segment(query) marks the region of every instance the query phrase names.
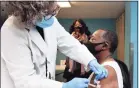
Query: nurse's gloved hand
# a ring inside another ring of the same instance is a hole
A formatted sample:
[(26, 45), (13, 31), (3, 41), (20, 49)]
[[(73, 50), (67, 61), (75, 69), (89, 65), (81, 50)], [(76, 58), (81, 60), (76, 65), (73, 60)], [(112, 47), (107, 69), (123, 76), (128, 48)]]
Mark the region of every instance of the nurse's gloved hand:
[(107, 69), (106, 69), (98, 63), (96, 59), (95, 59), (91, 61), (90, 61), (88, 65), (91, 71), (93, 71), (96, 75), (94, 82), (95, 83), (97, 83), (98, 80), (105, 78), (108, 76), (108, 72)]
[(89, 80), (85, 78), (75, 78), (70, 81), (66, 83), (63, 83), (63, 84), (62, 88), (88, 88), (88, 86)]

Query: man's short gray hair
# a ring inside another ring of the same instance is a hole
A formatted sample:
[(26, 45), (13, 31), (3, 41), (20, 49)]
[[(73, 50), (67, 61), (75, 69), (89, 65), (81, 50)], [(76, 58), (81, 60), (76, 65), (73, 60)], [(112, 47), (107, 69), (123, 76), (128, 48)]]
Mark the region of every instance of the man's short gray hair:
[(49, 15), (53, 15), (53, 14), (55, 11), (55, 9), (54, 9), (56, 6), (59, 7), (56, 3), (57, 2), (51, 1), (11, 1), (7, 3), (7, 11), (10, 12), (8, 13), (12, 15), (21, 17), (22, 22), (25, 22), (27, 24), (32, 24), (34, 20), (40, 20), (45, 16)]

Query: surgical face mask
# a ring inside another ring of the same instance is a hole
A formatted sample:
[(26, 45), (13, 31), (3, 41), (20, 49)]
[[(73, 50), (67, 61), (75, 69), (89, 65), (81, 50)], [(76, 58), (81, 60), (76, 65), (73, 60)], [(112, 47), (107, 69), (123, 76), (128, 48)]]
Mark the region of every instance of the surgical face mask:
[[(42, 19), (42, 21), (36, 23), (36, 26), (38, 26), (44, 29), (45, 28), (52, 26), (52, 24), (54, 23), (54, 17), (51, 17), (50, 19), (48, 16), (45, 17)], [(49, 18), (49, 19), (48, 18)]]
[(48, 15), (44, 17), (44, 20), (48, 21), (46, 20), (52, 19), (50, 18), (54, 16), (52, 15)]
[(86, 44), (85, 45), (92, 54), (95, 55), (101, 52), (102, 51), (104, 50), (96, 50), (96, 48), (95, 50), (96, 46), (106, 43), (105, 42), (99, 43), (93, 43), (89, 42)]

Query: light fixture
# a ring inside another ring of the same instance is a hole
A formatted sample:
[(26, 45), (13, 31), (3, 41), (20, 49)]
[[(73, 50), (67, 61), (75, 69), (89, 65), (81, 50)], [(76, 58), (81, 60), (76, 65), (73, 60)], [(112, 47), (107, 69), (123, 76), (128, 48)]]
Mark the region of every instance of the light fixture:
[(62, 8), (70, 8), (71, 6), (69, 2), (70, 1), (57, 1), (57, 4)]

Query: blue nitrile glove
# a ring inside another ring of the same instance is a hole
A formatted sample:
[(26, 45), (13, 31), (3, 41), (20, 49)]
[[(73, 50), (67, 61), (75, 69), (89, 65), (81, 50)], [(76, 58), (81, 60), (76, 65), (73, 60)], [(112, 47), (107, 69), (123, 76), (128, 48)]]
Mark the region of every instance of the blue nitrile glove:
[(107, 69), (106, 69), (98, 63), (96, 59), (92, 60), (91, 60), (88, 65), (91, 71), (93, 71), (96, 75), (94, 82), (95, 83), (99, 80), (107, 77), (108, 76), (108, 72)]
[(89, 79), (83, 78), (75, 78), (70, 81), (66, 83), (63, 83), (63, 84), (62, 88), (88, 88)]
[(36, 23), (36, 25), (44, 29), (45, 28), (50, 27), (54, 22), (54, 17), (52, 17), (49, 19), (45, 19), (45, 16), (42, 20), (42, 21)]

